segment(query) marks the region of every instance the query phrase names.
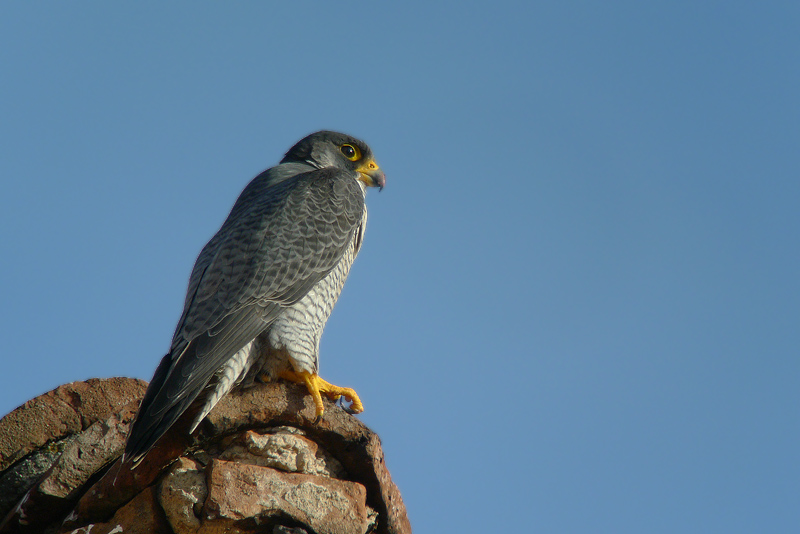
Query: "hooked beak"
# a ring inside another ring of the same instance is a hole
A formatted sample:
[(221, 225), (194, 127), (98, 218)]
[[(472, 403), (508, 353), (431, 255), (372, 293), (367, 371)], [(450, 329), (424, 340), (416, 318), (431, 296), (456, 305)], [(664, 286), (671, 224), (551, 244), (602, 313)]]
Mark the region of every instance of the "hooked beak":
[(380, 192), (385, 187), (386, 181), (385, 175), (374, 160), (371, 159), (366, 161), (359, 167), (356, 170), (360, 175), (359, 179), (370, 187), (378, 187)]

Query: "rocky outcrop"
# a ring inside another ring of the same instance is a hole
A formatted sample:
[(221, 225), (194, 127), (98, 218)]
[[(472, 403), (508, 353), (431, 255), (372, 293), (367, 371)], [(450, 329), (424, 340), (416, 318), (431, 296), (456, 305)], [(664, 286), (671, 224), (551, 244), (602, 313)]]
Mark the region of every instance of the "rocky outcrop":
[(118, 378), (68, 384), (28, 402), (0, 420), (0, 513), (0, 532), (44, 532), (52, 534), (172, 533), (314, 533), (318, 534), (411, 533), (402, 499), (387, 470), (378, 437), (357, 419), (329, 402), (322, 420), (315, 421), (315, 409), (303, 387), (285, 383), (263, 384), (227, 395), (192, 435), (187, 434), (192, 412), (185, 414), (134, 470), (119, 463), (126, 436), (146, 384), (137, 380)]

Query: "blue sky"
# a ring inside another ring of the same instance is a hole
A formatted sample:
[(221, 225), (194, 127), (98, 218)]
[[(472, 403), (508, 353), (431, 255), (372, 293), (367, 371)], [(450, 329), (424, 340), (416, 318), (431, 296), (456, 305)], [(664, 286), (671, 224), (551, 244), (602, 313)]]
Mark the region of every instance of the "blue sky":
[(326, 127), (365, 138), (387, 174), (387, 189), (369, 194), (370, 219), (365, 244), (322, 340), (321, 371), (327, 381), (356, 388), (367, 407), (361, 419), (378, 432), (416, 532), (526, 531), (548, 533), (796, 532), (800, 522), (800, 303), (800, 98), (800, 8), (796, 2), (512, 2), (386, 3), (120, 3), (3, 3), (0, 7), (0, 315), (4, 326), (0, 404), (2, 413), (62, 383), (94, 377), (129, 376), (149, 379), (168, 346), (195, 256), (220, 225), (242, 187), (305, 134)]

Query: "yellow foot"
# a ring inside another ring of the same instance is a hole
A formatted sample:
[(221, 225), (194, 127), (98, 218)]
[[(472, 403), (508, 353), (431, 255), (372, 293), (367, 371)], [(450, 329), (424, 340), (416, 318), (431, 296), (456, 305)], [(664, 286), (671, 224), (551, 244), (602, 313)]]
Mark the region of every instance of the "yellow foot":
[(305, 372), (284, 371), (280, 373), (280, 377), (296, 383), (301, 383), (305, 384), (314, 401), (317, 420), (323, 415), (324, 411), (321, 395), (323, 393), (332, 400), (337, 401), (341, 396), (353, 404), (349, 409), (353, 413), (363, 413), (364, 407), (354, 389), (340, 387), (329, 383), (321, 378), (316, 374)]

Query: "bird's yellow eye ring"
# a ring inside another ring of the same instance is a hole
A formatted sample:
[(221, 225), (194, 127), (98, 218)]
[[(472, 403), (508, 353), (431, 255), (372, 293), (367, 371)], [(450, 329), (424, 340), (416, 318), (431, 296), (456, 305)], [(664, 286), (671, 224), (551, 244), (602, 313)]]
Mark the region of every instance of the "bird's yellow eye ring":
[(352, 161), (356, 161), (360, 159), (361, 155), (360, 150), (356, 147), (352, 145), (348, 144), (343, 144), (340, 148), (341, 151), (346, 158)]

